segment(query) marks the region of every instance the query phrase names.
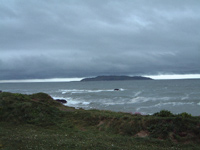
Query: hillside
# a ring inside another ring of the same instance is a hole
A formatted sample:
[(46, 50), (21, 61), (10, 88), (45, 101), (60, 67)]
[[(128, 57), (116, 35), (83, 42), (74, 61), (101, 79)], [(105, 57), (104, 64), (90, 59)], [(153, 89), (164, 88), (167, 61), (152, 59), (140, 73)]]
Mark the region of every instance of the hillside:
[(165, 109), (153, 115), (140, 115), (140, 113), (133, 114), (129, 113), (115, 112), (99, 110), (91, 110), (75, 109), (71, 107), (67, 107), (54, 100), (48, 95), (44, 93), (39, 93), (30, 95), (2, 92), (0, 95), (0, 149), (12, 150), (15, 149), (92, 149), (98, 150), (107, 149), (119, 150), (123, 149), (127, 150), (136, 149), (145, 149), (152, 150), (157, 149), (161, 150), (168, 149), (200, 149), (200, 117), (195, 117), (185, 113), (175, 115)]
[(98, 77), (90, 78), (85, 78), (80, 81), (112, 81), (127, 80), (153, 80), (153, 79), (145, 77), (139, 76), (132, 76), (134, 77), (126, 76), (96, 76)]

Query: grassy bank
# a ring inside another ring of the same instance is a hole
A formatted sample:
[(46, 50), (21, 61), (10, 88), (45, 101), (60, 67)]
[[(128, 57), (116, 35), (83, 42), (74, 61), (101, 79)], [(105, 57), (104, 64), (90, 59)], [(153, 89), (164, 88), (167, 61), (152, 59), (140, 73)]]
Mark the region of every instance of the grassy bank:
[(97, 150), (108, 149), (118, 150), (145, 149), (161, 149), (200, 149), (200, 117), (195, 117), (185, 113), (175, 115), (168, 111), (164, 110), (153, 115), (149, 115), (143, 116), (139, 114), (119, 113), (109, 111), (91, 110), (83, 110), (81, 109), (77, 110), (73, 108), (64, 106), (54, 100), (48, 95), (44, 93), (40, 93), (29, 95), (9, 93), (4, 92), (0, 94), (0, 149), (12, 150), (15, 149), (60, 149), (58, 150), (67, 149), (93, 149)]

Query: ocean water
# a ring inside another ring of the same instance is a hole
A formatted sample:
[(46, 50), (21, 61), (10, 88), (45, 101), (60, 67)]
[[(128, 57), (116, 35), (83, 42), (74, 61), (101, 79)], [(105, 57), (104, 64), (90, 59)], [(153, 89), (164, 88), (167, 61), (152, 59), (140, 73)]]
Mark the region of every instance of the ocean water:
[[(143, 114), (152, 114), (161, 110), (165, 109), (170, 111), (174, 113), (179, 113), (186, 112), (196, 116), (200, 116), (200, 80), (195, 79), (191, 80), (159, 80), (137, 81), (105, 81), (83, 82), (63, 82), (41, 83), (0, 83), (0, 90), (10, 92), (28, 94), (43, 92), (47, 93), (55, 99), (67, 99), (67, 106), (72, 106), (77, 108), (91, 109), (110, 110), (120, 112), (128, 112), (132, 113), (139, 112)], [(116, 88), (120, 89), (119, 91), (115, 91)]]

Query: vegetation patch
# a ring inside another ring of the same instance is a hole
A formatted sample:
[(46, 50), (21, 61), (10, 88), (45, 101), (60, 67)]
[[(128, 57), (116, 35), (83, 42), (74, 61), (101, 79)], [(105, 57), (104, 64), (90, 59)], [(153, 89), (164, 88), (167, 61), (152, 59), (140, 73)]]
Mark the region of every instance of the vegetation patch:
[(69, 107), (67, 107), (54, 100), (48, 95), (44, 93), (39, 93), (30, 95), (2, 92), (0, 95), (0, 149), (62, 149), (162, 149), (200, 149), (200, 117), (191, 116), (189, 113), (173, 114), (165, 109), (152, 115), (131, 114), (129, 113), (116, 112), (101, 110), (85, 110), (81, 109), (79, 110)]

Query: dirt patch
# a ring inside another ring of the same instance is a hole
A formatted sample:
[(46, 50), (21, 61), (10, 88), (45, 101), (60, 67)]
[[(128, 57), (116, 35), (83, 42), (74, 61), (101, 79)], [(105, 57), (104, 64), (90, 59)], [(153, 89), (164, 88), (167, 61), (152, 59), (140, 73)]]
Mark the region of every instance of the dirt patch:
[(178, 142), (174, 137), (174, 133), (172, 131), (169, 135), (170, 138), (173, 143), (178, 143)]
[(100, 121), (100, 123), (96, 126), (98, 127), (102, 125), (103, 123), (104, 125), (104, 121)]
[(139, 132), (134, 136), (144, 138), (148, 136), (149, 136), (149, 132), (147, 131), (146, 131), (143, 130)]

